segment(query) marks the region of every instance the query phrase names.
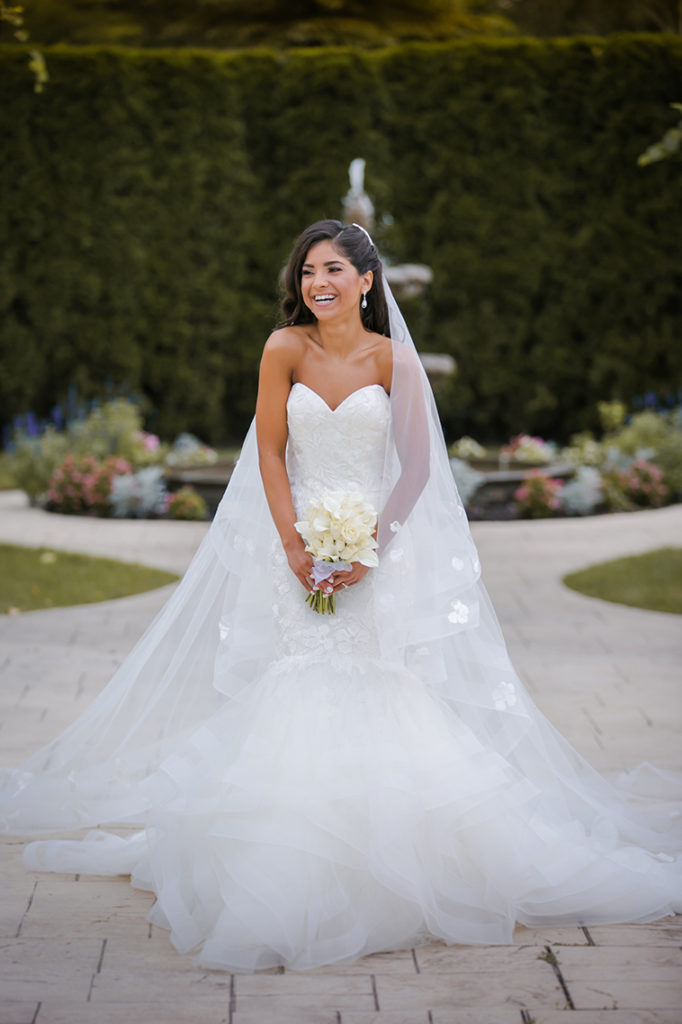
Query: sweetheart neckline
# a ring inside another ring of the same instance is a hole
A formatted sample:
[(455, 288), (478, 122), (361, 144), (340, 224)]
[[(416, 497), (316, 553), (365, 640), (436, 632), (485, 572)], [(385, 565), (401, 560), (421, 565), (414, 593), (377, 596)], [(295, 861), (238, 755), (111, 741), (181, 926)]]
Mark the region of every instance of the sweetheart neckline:
[(317, 392), (304, 383), (298, 381), (293, 383), (290, 392), (298, 385), (303, 387), (318, 398), (332, 415), (336, 412), (351, 398), (355, 395), (363, 391), (373, 388), (380, 388), (384, 395), (388, 398), (390, 398), (382, 384), (369, 384), (356, 389), (348, 394), (336, 407), (332, 408), (324, 398)]

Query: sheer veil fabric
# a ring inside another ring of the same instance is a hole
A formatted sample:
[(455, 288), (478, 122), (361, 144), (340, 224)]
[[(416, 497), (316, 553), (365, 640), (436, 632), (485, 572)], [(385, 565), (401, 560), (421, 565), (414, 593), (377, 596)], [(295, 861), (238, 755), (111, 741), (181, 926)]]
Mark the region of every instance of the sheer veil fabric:
[[(379, 516), (379, 565), (375, 572), (376, 611), (381, 663), (416, 677), (516, 774), (546, 821), (556, 823), (557, 835), (594, 837), (617, 860), (623, 847), (636, 847), (647, 860), (657, 894), (627, 919), (649, 920), (680, 910), (680, 819), (665, 811), (644, 816), (631, 808), (624, 794), (595, 772), (536, 709), (511, 665), (497, 620), (480, 578), (481, 566), (453, 479), (432, 390), (398, 307), (387, 286), (393, 354), (390, 428), (386, 438)], [(146, 824), (157, 790), (148, 783), (159, 767), (199, 726), (219, 710), (243, 704), (274, 657), (275, 635), (269, 553), (277, 539), (260, 478), (255, 427), (252, 421), (231, 480), (211, 526), (180, 585), (98, 698), (66, 731), (4, 778), (0, 792), (1, 830), (19, 835), (38, 835), (110, 824)], [(103, 871), (104, 842), (111, 842), (111, 873), (133, 868), (141, 839), (119, 841), (98, 831), (79, 842), (80, 858), (69, 843), (69, 869), (88, 869), (89, 850), (99, 848), (98, 871)], [(30, 844), (24, 857), (28, 866), (49, 870), (64, 870), (61, 840)], [(613, 907), (603, 912), (604, 921), (624, 920)], [(559, 911), (536, 922), (572, 920)], [(131, 844), (128, 859), (120, 853), (123, 842)]]
[[(97, 699), (66, 731), (8, 775), (0, 791), (0, 820), (3, 830), (27, 835), (112, 822), (144, 822), (148, 802), (140, 785), (193, 729), (228, 700), (238, 701), (272, 661), (274, 644), (269, 552), (276, 537), (260, 476), (254, 420), (248, 430), (237, 465), (208, 532), (177, 589)], [(386, 662), (406, 665), (459, 702), (496, 711), (496, 717), (526, 719), (521, 700), (507, 696), (511, 669), (497, 624), (479, 583), (480, 565), (450, 469), (432, 391), (406, 325), (387, 284), (394, 364), (390, 397), (393, 427), (386, 439), (379, 523), (379, 606), (381, 653)], [(477, 633), (484, 660), (475, 666), (476, 651), (458, 647), (457, 665), (446, 665), (454, 637)]]

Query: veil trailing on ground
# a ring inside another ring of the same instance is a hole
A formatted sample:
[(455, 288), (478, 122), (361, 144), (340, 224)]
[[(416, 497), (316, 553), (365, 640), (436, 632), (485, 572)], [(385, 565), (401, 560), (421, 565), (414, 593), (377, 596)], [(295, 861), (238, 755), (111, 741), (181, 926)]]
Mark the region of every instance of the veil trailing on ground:
[[(408, 329), (386, 283), (392, 343), (391, 427), (386, 442), (379, 514), (376, 614), (382, 662), (406, 669), (431, 689), (436, 700), (447, 702), (480, 739), (516, 769), (524, 785), (532, 786), (550, 820), (575, 822), (574, 827), (635, 844), (656, 853), (681, 847), (667, 812), (646, 821), (630, 809), (622, 793), (592, 770), (534, 706), (512, 667), (495, 615), (480, 578), (480, 564), (451, 472), (434, 397)], [(8, 775), (0, 788), (0, 829), (17, 834), (47, 833), (110, 823), (144, 823), (151, 806), (146, 781), (202, 723), (230, 701), (240, 702), (275, 657), (275, 601), (270, 574), (271, 549), (278, 542), (259, 472), (255, 425), (252, 421), (233, 475), (207, 534), (177, 589), (97, 699), (66, 731)], [(660, 914), (670, 911), (662, 894)]]

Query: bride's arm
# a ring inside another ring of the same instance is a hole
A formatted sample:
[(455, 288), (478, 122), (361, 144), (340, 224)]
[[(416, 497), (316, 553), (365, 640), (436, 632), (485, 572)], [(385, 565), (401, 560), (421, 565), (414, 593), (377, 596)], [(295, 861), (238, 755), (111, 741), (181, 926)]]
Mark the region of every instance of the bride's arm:
[(312, 590), (309, 578), (313, 562), (312, 556), (304, 550), (305, 544), (293, 525), (296, 520), (285, 458), (288, 433), (286, 408), (295, 356), (295, 348), (285, 329), (273, 333), (265, 344), (260, 366), (258, 396), (256, 406), (256, 428), (260, 471), (270, 511), (292, 571), (307, 590)]
[(429, 417), (422, 379), (423, 372), (417, 362), (418, 358), (414, 352), (395, 345), (393, 354), (394, 360), (391, 393), (391, 401), (395, 444), (400, 466), (400, 473), (387, 499), (379, 517), (378, 532), (378, 553), (380, 558), (395, 536), (394, 530), (406, 521), (424, 489), (430, 475), (430, 446)]

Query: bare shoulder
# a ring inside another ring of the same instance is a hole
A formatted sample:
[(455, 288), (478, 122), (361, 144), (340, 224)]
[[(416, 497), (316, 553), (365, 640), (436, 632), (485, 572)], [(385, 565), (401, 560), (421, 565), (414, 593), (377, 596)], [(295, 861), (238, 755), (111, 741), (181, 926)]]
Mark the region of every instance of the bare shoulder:
[(375, 334), (374, 337), (376, 341), (378, 358), (384, 364), (390, 365), (392, 361), (392, 354), (393, 344), (391, 338), (383, 335)]
[(300, 353), (305, 343), (305, 335), (298, 325), (274, 329), (266, 341), (264, 348), (263, 353), (271, 353), (285, 356), (290, 353), (296, 355)]
[(304, 349), (304, 337), (298, 327), (292, 326), (277, 329), (271, 333), (264, 346), (261, 359), (261, 378), (264, 373), (280, 375), (284, 375), (290, 380), (294, 369), (300, 360)]
[(393, 368), (393, 345), (391, 339), (375, 333), (374, 337), (376, 346), (375, 355), (376, 360), (385, 389), (390, 392)]

